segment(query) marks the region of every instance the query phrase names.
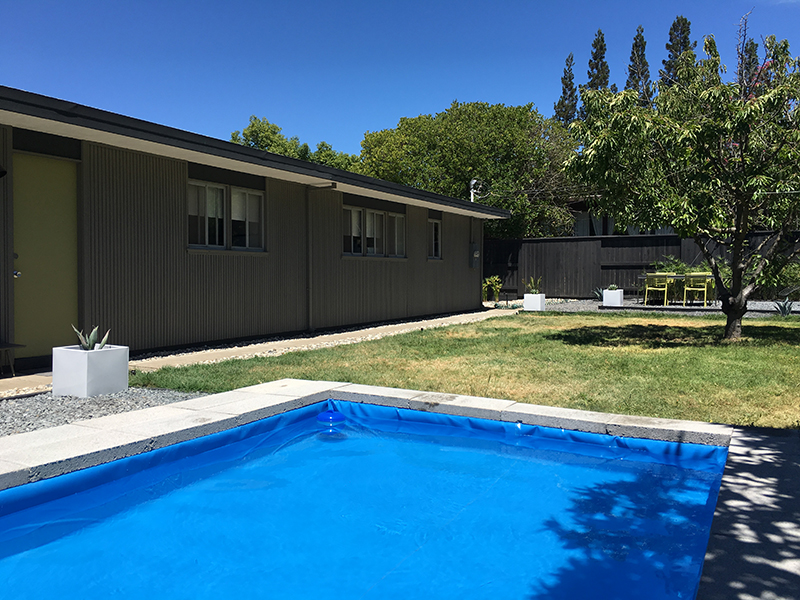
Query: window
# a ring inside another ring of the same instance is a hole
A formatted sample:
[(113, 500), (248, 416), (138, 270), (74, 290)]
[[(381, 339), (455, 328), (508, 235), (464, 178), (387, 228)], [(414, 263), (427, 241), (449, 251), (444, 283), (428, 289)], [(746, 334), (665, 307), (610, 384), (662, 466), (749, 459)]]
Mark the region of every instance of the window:
[(428, 258), (435, 259), (441, 259), (441, 230), (442, 224), (441, 220), (435, 219), (428, 219)]
[(381, 212), (366, 211), (366, 253), (369, 255), (375, 255), (384, 256), (384, 220), (385, 214)]
[(343, 252), (349, 254), (362, 254), (362, 230), (361, 223), (363, 210), (355, 208), (345, 208), (343, 212), (343, 233), (344, 239)]
[(387, 219), (387, 255), (394, 257), (405, 257), (405, 215), (389, 213)]
[(188, 187), (188, 245), (214, 248), (249, 249), (260, 250), (264, 248), (263, 221), (263, 193), (255, 191), (236, 188), (210, 183), (192, 181)]
[(353, 255), (405, 257), (405, 215), (390, 213), (383, 211), (345, 206), (343, 210), (343, 253)]
[(224, 187), (208, 184), (193, 184), (189, 184), (188, 199), (189, 244), (195, 245), (225, 247), (224, 208)]
[(231, 199), (231, 211), (232, 247), (237, 248), (262, 249), (262, 198), (261, 194), (239, 189), (233, 189)]

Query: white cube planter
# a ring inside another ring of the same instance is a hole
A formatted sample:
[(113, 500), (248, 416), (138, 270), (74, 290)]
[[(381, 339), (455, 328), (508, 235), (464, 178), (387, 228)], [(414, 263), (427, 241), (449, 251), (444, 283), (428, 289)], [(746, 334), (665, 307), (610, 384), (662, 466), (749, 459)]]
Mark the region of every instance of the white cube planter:
[(128, 372), (129, 350), (127, 346), (107, 345), (101, 349), (87, 351), (76, 345), (53, 348), (52, 363), (53, 378), (52, 390), (53, 396), (62, 396), (66, 395), (84, 397), (114, 393), (128, 389)]
[(614, 290), (604, 289), (603, 292), (603, 306), (614, 307), (623, 307), (623, 289), (618, 289)]
[(523, 311), (545, 311), (545, 294), (529, 294), (525, 293), (523, 300)]

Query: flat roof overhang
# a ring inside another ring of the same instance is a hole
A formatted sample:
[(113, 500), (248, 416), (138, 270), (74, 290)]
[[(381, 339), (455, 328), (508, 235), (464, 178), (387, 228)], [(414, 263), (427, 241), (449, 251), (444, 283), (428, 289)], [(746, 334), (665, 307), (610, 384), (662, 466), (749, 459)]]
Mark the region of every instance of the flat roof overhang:
[(290, 158), (181, 130), (61, 100), (6, 87), (0, 85), (0, 124), (152, 154), (315, 187), (329, 187), (334, 183), (336, 189), (343, 192), (377, 198), (482, 219), (502, 219), (510, 217), (510, 213), (505, 210), (453, 198), (313, 163)]

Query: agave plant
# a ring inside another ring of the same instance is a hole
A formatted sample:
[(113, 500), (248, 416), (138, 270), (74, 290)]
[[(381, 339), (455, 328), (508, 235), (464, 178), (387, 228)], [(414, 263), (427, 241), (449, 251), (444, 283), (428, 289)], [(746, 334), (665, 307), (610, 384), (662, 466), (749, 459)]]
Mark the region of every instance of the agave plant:
[(603, 288), (601, 287), (597, 287), (593, 289), (593, 296), (594, 294), (596, 300), (600, 301), (603, 297)]
[(83, 330), (79, 331), (73, 324), (72, 327), (79, 339), (80, 343), (80, 347), (84, 350), (102, 349), (106, 345), (110, 332), (110, 328), (102, 339), (98, 344), (99, 326), (96, 326), (88, 336), (83, 334)]
[(775, 301), (775, 308), (782, 317), (786, 317), (790, 316), (793, 308), (793, 302), (788, 299), (788, 297), (781, 301)]

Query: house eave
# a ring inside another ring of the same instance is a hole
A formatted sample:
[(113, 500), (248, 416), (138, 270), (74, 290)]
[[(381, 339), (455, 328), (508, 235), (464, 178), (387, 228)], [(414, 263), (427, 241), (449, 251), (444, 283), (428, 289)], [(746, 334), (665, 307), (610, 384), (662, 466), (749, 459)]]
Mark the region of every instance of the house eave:
[(427, 192), (413, 188), (313, 163), (290, 158), (181, 130), (49, 97), (0, 86), (0, 124), (152, 154), (252, 174), (314, 187), (325, 187), (334, 184), (337, 190), (451, 213), (483, 219), (504, 219), (510, 216), (509, 211)]

